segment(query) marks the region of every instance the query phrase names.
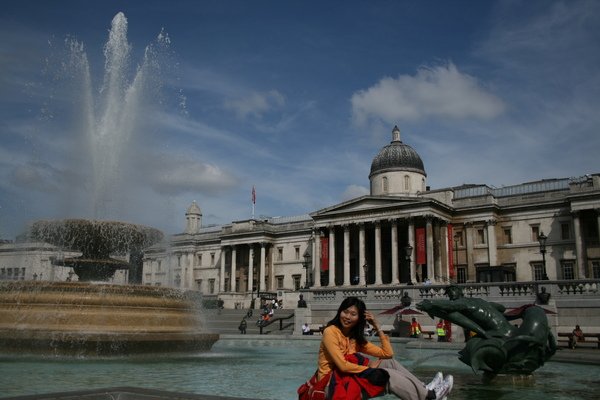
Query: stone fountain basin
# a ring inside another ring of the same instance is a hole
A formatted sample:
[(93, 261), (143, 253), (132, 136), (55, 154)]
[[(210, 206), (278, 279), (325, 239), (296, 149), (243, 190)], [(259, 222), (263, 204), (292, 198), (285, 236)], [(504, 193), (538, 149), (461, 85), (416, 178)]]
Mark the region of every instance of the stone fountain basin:
[(0, 353), (34, 353), (76, 355), (80, 356), (137, 354), (142, 353), (191, 351), (207, 351), (218, 339), (218, 335), (204, 332), (198, 296), (193, 292), (187, 292), (166, 288), (132, 285), (95, 284), (84, 282), (44, 282), (22, 281), (18, 282), (3, 282), (0, 286)]

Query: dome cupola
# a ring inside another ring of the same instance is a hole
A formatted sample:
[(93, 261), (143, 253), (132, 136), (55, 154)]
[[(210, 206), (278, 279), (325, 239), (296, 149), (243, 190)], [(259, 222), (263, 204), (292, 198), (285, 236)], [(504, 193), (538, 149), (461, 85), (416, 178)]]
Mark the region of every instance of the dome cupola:
[(392, 139), (391, 143), (382, 148), (372, 161), (369, 178), (371, 182), (371, 195), (414, 195), (421, 191), (425, 191), (425, 182), (426, 174), (423, 163), (418, 153), (410, 146), (401, 141), (399, 128), (395, 126), (392, 131)]
[(186, 228), (185, 232), (189, 234), (193, 234), (198, 233), (202, 225), (202, 213), (200, 208), (194, 200), (188, 208), (186, 212)]

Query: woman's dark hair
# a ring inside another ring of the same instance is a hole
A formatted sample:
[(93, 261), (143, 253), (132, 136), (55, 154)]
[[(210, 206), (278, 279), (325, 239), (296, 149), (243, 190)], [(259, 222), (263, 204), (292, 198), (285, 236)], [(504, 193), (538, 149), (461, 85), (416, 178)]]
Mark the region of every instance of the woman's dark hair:
[(365, 316), (366, 306), (362, 300), (356, 297), (348, 297), (343, 300), (335, 316), (327, 325), (334, 325), (341, 329), (342, 329), (342, 323), (341, 325), (340, 315), (342, 311), (354, 306), (358, 309), (359, 316), (357, 324), (351, 330), (349, 337), (356, 340), (356, 343), (360, 345), (367, 343), (367, 341), (364, 336), (364, 332), (366, 324), (366, 320)]

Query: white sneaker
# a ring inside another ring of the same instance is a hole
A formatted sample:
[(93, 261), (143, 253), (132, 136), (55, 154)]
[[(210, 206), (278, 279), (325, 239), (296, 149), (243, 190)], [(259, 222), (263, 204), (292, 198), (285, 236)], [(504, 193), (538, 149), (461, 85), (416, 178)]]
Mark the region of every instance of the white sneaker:
[(435, 388), (439, 386), (443, 383), (443, 376), (441, 372), (437, 372), (431, 382), (426, 385), (427, 390), (434, 390), (435, 392)]
[(447, 399), (447, 395), (451, 392), (453, 385), (453, 376), (451, 375), (447, 375), (440, 386), (435, 388), (434, 390), (436, 394), (436, 400), (445, 400)]

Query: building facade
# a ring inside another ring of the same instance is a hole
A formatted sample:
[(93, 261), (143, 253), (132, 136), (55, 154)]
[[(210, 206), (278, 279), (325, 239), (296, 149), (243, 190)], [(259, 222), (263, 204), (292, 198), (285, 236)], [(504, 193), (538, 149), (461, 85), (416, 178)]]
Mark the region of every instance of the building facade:
[(427, 185), (424, 164), (415, 149), (401, 141), (400, 130), (394, 126), (391, 143), (383, 147), (373, 160), (369, 176), (370, 194), (322, 209), (305, 216), (237, 221), (221, 226), (203, 227), (200, 207), (194, 202), (186, 211), (186, 230), (165, 242), (146, 249), (144, 258), (143, 283), (199, 290), (206, 296), (217, 296), (233, 306), (247, 307), (252, 299), (264, 292), (293, 291), (307, 287), (314, 288), (424, 284), (428, 283), (600, 279), (600, 173), (576, 178), (550, 179), (498, 188), (482, 185), (469, 185), (431, 190)]
[[(431, 190), (427, 185), (424, 163), (413, 148), (402, 142), (399, 129), (394, 127), (391, 140), (373, 159), (369, 175), (370, 194), (324, 208), (303, 216), (236, 221), (220, 226), (202, 226), (202, 210), (194, 201), (186, 211), (184, 231), (144, 251), (142, 284), (198, 290), (206, 296), (222, 299), (230, 307), (248, 307), (253, 299), (265, 293), (290, 292), (305, 288), (324, 289), (336, 287), (382, 287), (398, 285), (520, 281), (600, 279), (600, 174), (543, 180), (496, 188), (485, 185), (466, 185)], [(0, 245), (0, 280), (77, 280), (70, 268), (60, 266), (60, 258), (79, 256), (45, 243), (13, 242), (3, 241)], [(113, 283), (128, 283), (127, 271), (117, 271)]]

